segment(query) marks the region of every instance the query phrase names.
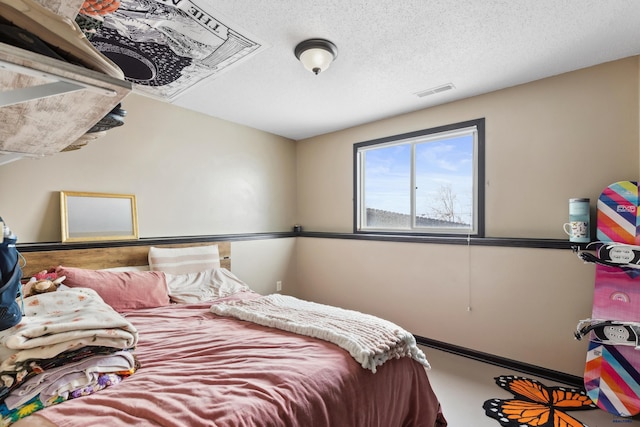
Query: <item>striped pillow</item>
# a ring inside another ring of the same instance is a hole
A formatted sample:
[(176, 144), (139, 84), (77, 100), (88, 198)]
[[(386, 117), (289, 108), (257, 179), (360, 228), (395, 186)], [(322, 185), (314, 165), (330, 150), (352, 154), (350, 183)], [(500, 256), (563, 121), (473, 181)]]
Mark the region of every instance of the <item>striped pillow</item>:
[(155, 271), (161, 271), (172, 274), (182, 274), (195, 273), (209, 270), (220, 267), (219, 251), (217, 245), (212, 245), (208, 246), (199, 246), (179, 248), (166, 248), (150, 247), (148, 255), (150, 270)]

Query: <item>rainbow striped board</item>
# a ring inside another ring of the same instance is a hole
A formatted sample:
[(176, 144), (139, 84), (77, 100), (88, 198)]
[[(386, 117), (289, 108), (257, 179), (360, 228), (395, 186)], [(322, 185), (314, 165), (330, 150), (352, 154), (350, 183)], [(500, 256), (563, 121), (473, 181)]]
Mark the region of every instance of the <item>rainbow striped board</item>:
[[(600, 408), (618, 416), (628, 417), (640, 414), (640, 350), (633, 346), (604, 343), (591, 332), (584, 375), (584, 383), (587, 394)], [(640, 270), (627, 267), (619, 267), (596, 264), (596, 268), (592, 319), (640, 322)], [(597, 205), (597, 239), (602, 242), (613, 242), (631, 245), (640, 245), (638, 198), (638, 183), (631, 181), (620, 181), (608, 186), (600, 195)], [(609, 332), (615, 341), (616, 329), (612, 328)]]
[(597, 240), (604, 242), (612, 242), (623, 243), (633, 245), (640, 245), (640, 223), (638, 213), (638, 186), (637, 182), (631, 181), (622, 181), (609, 185), (601, 194), (597, 203)]

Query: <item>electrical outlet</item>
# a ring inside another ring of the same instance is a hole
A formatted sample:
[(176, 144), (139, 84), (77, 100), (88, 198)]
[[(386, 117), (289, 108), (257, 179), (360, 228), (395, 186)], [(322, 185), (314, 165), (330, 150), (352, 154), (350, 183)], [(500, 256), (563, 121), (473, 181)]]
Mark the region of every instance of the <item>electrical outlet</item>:
[(276, 292), (280, 292), (282, 289), (282, 281), (277, 281), (276, 284)]

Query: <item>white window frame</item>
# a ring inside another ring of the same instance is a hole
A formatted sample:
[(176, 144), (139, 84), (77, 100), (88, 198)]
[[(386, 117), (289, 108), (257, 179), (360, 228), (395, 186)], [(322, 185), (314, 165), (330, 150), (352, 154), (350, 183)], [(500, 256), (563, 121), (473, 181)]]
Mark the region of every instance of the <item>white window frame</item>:
[[(484, 237), (484, 123), (484, 119), (477, 119), (378, 139), (354, 144), (354, 233), (381, 234), (393, 234)], [(443, 140), (462, 135), (473, 135), (473, 189), (472, 202), (473, 210), (471, 227), (421, 226), (416, 226), (416, 183), (415, 148), (417, 144), (432, 141)], [(368, 151), (390, 146), (411, 144), (410, 187), (406, 189), (410, 196), (411, 224), (407, 227), (390, 228), (370, 227), (366, 224), (366, 210), (364, 206), (364, 158)]]

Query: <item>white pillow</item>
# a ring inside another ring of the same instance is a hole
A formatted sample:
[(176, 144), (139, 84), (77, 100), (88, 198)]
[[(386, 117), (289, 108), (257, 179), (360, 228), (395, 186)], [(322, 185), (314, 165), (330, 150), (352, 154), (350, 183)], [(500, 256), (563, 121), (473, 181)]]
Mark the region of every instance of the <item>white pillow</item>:
[(209, 270), (220, 267), (220, 261), (218, 245), (210, 245), (208, 246), (198, 246), (179, 248), (168, 248), (150, 247), (148, 255), (149, 263), (151, 271), (161, 271), (172, 274), (183, 274), (194, 273)]
[(166, 280), (170, 298), (172, 302), (179, 303), (195, 303), (205, 301), (210, 301), (237, 293), (251, 290), (248, 285), (243, 282), (228, 270), (224, 268), (217, 268), (211, 270), (195, 273), (176, 275), (165, 273)]

